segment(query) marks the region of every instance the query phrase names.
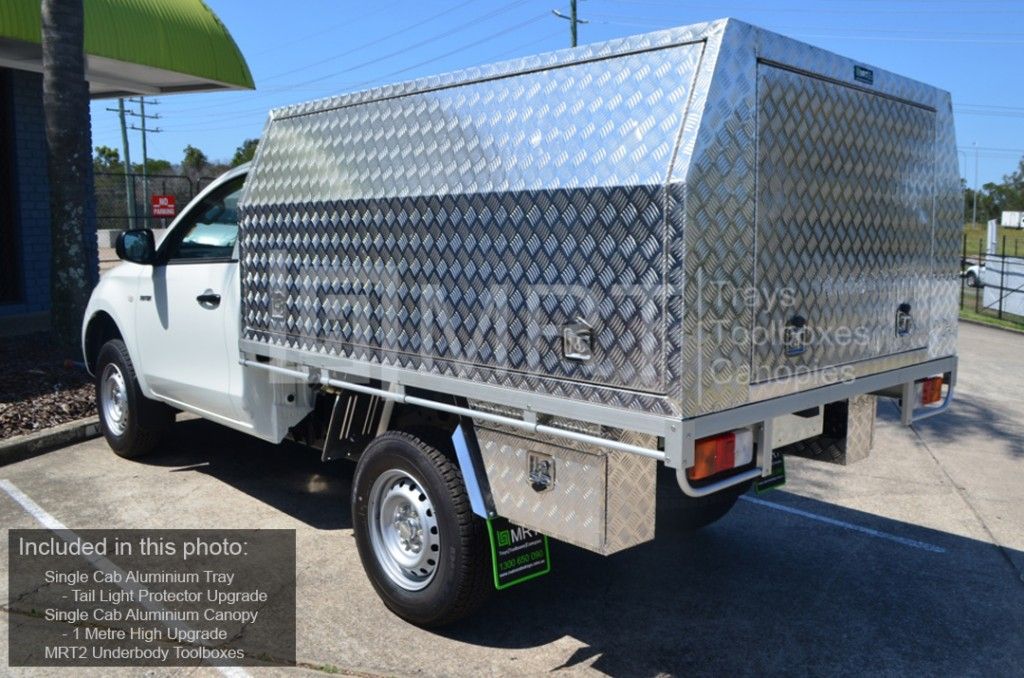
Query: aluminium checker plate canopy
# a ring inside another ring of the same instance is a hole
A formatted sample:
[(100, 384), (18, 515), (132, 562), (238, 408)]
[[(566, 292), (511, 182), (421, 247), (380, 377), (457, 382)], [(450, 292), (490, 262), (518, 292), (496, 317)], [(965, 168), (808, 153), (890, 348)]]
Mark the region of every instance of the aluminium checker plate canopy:
[[(859, 376), (923, 364), (955, 353), (959, 187), (949, 94), (734, 20), (722, 20), (566, 50), (277, 109), (271, 113), (241, 204), (242, 351), (367, 377), (385, 371), (445, 393), (452, 384), (625, 411), (673, 419), (697, 417)], [(785, 327), (798, 315), (813, 332), (803, 351), (791, 354)], [(566, 335), (590, 337), (585, 354), (566, 353)], [(909, 332), (896, 333), (896, 313), (909, 305)]]

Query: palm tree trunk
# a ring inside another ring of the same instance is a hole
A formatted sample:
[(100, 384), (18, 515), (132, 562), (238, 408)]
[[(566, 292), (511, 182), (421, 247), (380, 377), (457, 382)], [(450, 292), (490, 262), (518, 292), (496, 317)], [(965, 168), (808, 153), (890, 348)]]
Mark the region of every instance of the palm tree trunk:
[(91, 141), (88, 86), (85, 75), (83, 0), (41, 0), (43, 76), (43, 98), (48, 156), (51, 204), (51, 328), (58, 346), (70, 356), (80, 356), (79, 332), (95, 273), (89, 271), (84, 238), (95, 232), (89, 223), (91, 216), (87, 207), (91, 191)]

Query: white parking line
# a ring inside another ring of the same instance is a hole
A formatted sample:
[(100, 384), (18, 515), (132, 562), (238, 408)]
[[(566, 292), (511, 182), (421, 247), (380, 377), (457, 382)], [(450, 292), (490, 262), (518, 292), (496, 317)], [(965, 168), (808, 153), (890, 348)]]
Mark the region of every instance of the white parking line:
[(936, 545), (903, 537), (820, 515), (799, 509), (753, 497), (745, 495), (740, 497), (744, 501), (799, 516), (873, 537), (890, 541), (906, 546), (923, 550), (934, 553), (946, 553), (946, 549)]
[(41, 524), (48, 529), (53, 530), (66, 530), (69, 529), (54, 517), (48, 513), (26, 495), (10, 481), (5, 479), (0, 479), (0, 488), (7, 494)]
[[(67, 542), (75, 542), (80, 540), (79, 536), (46, 511), (7, 479), (0, 479), (0, 488), (43, 526), (52, 531)], [(145, 588), (125, 583), (124, 571), (118, 566), (105, 557), (93, 555), (85, 557), (98, 570), (106, 574), (117, 573), (122, 576), (116, 578), (119, 587), (126, 591), (132, 591), (134, 600), (142, 599), (137, 593)], [(241, 667), (229, 666), (212, 666), (227, 678), (251, 678), (251, 674)], [(167, 611), (160, 605), (151, 601), (146, 603), (140, 603), (149, 610), (158, 612)], [(188, 626), (182, 623), (164, 622), (176, 629), (190, 631)]]

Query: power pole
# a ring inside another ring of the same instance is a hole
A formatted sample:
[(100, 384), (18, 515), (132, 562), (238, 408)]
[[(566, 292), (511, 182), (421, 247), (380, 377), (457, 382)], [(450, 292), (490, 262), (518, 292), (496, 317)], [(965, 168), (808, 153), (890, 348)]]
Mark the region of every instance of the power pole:
[(567, 20), (570, 26), (571, 47), (577, 47), (577, 28), (578, 24), (585, 24), (590, 22), (578, 18), (577, 9), (577, 0), (570, 0), (570, 14), (566, 15), (557, 10), (551, 10), (556, 17)]
[(155, 105), (159, 102), (152, 100), (147, 102), (144, 96), (140, 96), (138, 100), (139, 108), (139, 112), (129, 111), (129, 114), (140, 119), (140, 126), (131, 125), (131, 129), (136, 130), (141, 132), (142, 149), (143, 159), (142, 164), (143, 186), (143, 191), (146, 201), (149, 201), (148, 174), (148, 170), (147, 133), (158, 133), (162, 131), (160, 128), (147, 128), (147, 119), (159, 119), (161, 115), (146, 115), (145, 108), (146, 102)]
[(130, 152), (127, 132), (126, 117), (126, 111), (124, 102), (124, 98), (118, 98), (118, 109), (108, 108), (106, 110), (118, 113), (120, 122), (122, 141), (122, 147), (124, 159), (124, 173), (126, 197), (126, 203), (128, 218), (128, 224), (129, 228), (135, 227), (135, 211), (134, 188), (132, 179), (130, 175), (131, 169)]

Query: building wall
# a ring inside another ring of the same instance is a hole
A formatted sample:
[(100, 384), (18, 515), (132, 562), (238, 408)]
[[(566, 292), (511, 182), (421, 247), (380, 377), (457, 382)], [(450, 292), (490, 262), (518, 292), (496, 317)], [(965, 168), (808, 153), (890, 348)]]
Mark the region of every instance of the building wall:
[[(19, 258), (22, 280), (20, 301), (0, 304), (0, 317), (46, 314), (50, 307), (50, 199), (45, 130), (42, 102), (42, 75), (30, 72), (10, 70), (4, 73), (9, 88), (8, 92), (11, 122), (13, 159), (10, 175), (13, 185), (13, 210), (16, 247), (20, 249)], [(95, 204), (87, 208), (89, 226), (83, 234), (83, 242), (94, 284), (98, 269), (98, 255), (95, 228)]]

